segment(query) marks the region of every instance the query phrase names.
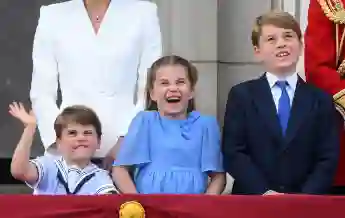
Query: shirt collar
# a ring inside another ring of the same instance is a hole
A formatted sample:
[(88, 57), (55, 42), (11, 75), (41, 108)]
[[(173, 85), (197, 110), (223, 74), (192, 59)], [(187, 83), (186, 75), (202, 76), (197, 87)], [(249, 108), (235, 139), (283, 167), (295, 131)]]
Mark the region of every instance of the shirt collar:
[(95, 164), (91, 163), (88, 165), (83, 169), (81, 169), (76, 166), (68, 166), (67, 163), (63, 157), (59, 157), (61, 158), (56, 159), (56, 161), (55, 161), (58, 168), (63, 171), (66, 176), (67, 176), (69, 171), (73, 169), (73, 170), (77, 170), (81, 175), (90, 174), (98, 170), (99, 169)]
[(296, 89), (298, 79), (298, 75), (297, 72), (291, 73), (293, 74), (289, 74), (286, 76), (278, 77), (278, 76), (269, 72), (266, 72), (266, 77), (268, 82), (270, 86), (270, 88), (273, 88), (278, 80), (279, 81), (285, 80), (290, 85), (288, 86), (294, 90)]

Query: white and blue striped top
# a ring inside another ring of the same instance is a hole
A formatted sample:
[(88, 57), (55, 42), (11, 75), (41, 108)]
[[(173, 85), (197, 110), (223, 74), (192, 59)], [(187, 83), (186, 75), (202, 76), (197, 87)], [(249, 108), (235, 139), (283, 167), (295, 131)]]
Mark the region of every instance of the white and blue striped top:
[(28, 186), (34, 189), (34, 195), (64, 195), (68, 194), (83, 195), (95, 195), (113, 193), (118, 193), (108, 172), (91, 163), (83, 169), (79, 169), (75, 167), (69, 167), (62, 157), (55, 158), (50, 155), (45, 155), (30, 161), (37, 167), (38, 173), (38, 179), (36, 183), (32, 185), (28, 184)]

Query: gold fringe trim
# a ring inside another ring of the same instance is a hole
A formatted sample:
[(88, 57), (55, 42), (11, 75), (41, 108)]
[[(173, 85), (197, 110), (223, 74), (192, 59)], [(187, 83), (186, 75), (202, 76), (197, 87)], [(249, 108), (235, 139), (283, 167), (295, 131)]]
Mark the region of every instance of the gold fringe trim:
[(338, 111), (343, 117), (345, 120), (345, 89), (344, 89), (340, 91), (334, 95), (333, 94), (333, 99), (335, 103), (335, 106)]

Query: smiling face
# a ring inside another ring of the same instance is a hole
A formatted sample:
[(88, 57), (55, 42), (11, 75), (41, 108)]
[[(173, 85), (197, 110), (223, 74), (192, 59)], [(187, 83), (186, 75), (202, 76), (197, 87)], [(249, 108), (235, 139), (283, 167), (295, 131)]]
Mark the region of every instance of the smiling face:
[(182, 118), (186, 116), (188, 104), (191, 99), (192, 99), (194, 94), (191, 82), (188, 77), (186, 68), (181, 65), (177, 64), (171, 64), (169, 65), (161, 66), (155, 73), (155, 79), (153, 82), (153, 87), (150, 91), (150, 96), (152, 100), (157, 103), (158, 110), (163, 116), (167, 116), (175, 118)]
[(302, 50), (302, 44), (299, 39), (297, 35), (294, 31), (287, 29), (279, 28), (272, 25), (266, 25), (262, 27), (262, 34), (259, 40), (259, 46), (255, 47), (255, 53), (259, 60), (263, 62), (266, 68), (269, 72), (279, 74), (283, 74), (289, 72), (295, 72), (297, 63)]
[(301, 55), (303, 47), (301, 30), (299, 24), (292, 15), (287, 12), (279, 11), (271, 11), (260, 16), (256, 19), (252, 34), (252, 41), (254, 48), (255, 55), (259, 61), (263, 64), (266, 70), (278, 76), (282, 74), (296, 72), (296, 66), (300, 55)]

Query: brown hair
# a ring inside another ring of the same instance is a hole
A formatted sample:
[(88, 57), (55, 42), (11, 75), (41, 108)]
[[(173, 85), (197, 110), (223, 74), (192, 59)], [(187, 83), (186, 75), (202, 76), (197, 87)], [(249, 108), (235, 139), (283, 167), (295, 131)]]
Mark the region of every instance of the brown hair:
[(75, 106), (70, 106), (65, 108), (58, 116), (55, 121), (54, 126), (55, 131), (57, 139), (58, 138), (60, 138), (63, 130), (64, 129), (70, 124), (74, 123), (82, 125), (90, 125), (94, 126), (97, 135), (100, 140), (102, 134), (102, 130), (101, 123), (95, 112), (91, 109), (85, 106), (79, 105), (73, 105)]
[(302, 34), (299, 23), (297, 21), (292, 15), (287, 12), (281, 11), (270, 11), (256, 18), (253, 30), (252, 31), (251, 39), (252, 41), (252, 45), (258, 47), (259, 45), (259, 40), (262, 33), (262, 27), (266, 25), (272, 25), (279, 28), (290, 29), (294, 31), (297, 35), (300, 41), (302, 40)]
[[(150, 91), (152, 91), (156, 77), (156, 73), (161, 67), (171, 65), (179, 65), (185, 68), (189, 82), (190, 80), (192, 90), (194, 90), (196, 84), (198, 79), (198, 73), (196, 67), (187, 60), (179, 56), (174, 55), (170, 55), (168, 56), (164, 56), (160, 58), (154, 62), (149, 70), (147, 79), (146, 90), (146, 104), (145, 109), (148, 110), (158, 110), (158, 107), (156, 102), (151, 99), (150, 95)], [(194, 110), (195, 110), (195, 102), (194, 98), (190, 100), (189, 101), (187, 111), (188, 113)]]

